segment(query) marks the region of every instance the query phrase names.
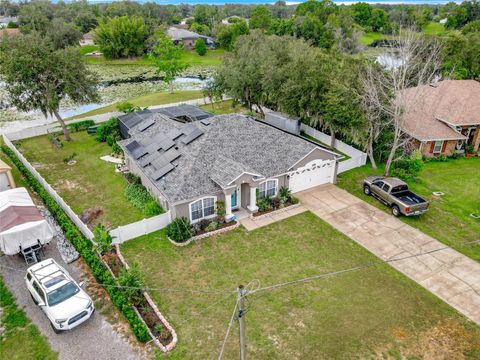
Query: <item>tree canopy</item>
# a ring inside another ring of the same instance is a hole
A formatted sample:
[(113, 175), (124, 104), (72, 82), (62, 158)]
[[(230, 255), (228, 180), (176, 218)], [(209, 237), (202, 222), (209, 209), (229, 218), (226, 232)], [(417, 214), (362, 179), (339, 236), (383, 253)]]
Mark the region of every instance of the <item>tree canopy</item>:
[(104, 56), (108, 59), (114, 59), (124, 57), (141, 56), (145, 49), (145, 42), (148, 35), (146, 26), (143, 19), (136, 16), (133, 17), (125, 16), (109, 18), (106, 22), (100, 20), (99, 24), (94, 33), (95, 42), (99, 47)]

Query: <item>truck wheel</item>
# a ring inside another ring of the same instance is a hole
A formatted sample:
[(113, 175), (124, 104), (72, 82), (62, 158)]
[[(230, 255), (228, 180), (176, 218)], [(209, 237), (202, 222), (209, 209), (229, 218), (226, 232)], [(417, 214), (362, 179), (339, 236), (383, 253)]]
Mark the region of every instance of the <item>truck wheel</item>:
[(365, 185), (363, 189), (365, 195), (369, 196), (371, 195), (371, 191), (370, 186), (366, 185)]
[(392, 213), (395, 217), (399, 217), (401, 214), (399, 207), (397, 205), (393, 205), (392, 208)]
[(63, 331), (57, 329), (56, 327), (55, 329), (55, 327), (51, 322), (51, 326), (53, 330), (55, 333), (55, 334), (59, 334)]

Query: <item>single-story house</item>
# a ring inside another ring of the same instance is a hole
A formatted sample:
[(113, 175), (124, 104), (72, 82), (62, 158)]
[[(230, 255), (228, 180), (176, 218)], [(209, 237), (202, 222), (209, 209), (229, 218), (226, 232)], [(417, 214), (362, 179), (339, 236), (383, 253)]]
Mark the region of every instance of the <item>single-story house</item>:
[(170, 26), (167, 31), (167, 34), (172, 40), (176, 45), (182, 43), (185, 49), (193, 49), (197, 40), (201, 38), (205, 43), (208, 48), (215, 48), (214, 38), (199, 34), (189, 30), (183, 29), (174, 26)]
[(410, 88), (400, 94), (406, 106), (405, 120), (403, 126), (403, 130), (412, 137), (409, 148), (418, 148), (424, 156), (430, 157), (440, 155), (450, 155), (456, 151), (463, 152), (467, 146), (472, 145), (475, 153), (479, 150), (480, 142), (480, 82), (473, 80), (445, 80), (434, 84)]
[(159, 201), (162, 207), (171, 211), (172, 218), (185, 215), (192, 223), (215, 216), (216, 201), (225, 201), (227, 217), (231, 217), (234, 211), (243, 209), (251, 213), (258, 211), (257, 197), (275, 197), (282, 186), (288, 187), (294, 193), (322, 184), (335, 182), (336, 176), (338, 155), (300, 137), (283, 131), (267, 124), (239, 114), (220, 115), (189, 123), (183, 123), (173, 120), (162, 114), (157, 113), (148, 118), (155, 123), (145, 129), (141, 122), (129, 130), (130, 138), (118, 142), (124, 152), (126, 164), (130, 171), (139, 176), (143, 184)]
[(79, 43), (81, 45), (79, 46), (94, 45), (94, 33), (91, 31), (83, 35), (82, 38)]
[(5, 16), (0, 16), (0, 28), (5, 28), (11, 23), (17, 24), (18, 23), (18, 19), (17, 17)]

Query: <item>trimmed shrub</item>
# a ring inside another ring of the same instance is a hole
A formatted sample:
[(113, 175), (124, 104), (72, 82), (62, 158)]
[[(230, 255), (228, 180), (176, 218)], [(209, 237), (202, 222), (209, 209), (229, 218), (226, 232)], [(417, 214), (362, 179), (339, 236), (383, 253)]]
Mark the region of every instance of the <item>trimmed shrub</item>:
[(166, 233), (169, 238), (177, 242), (184, 242), (188, 240), (193, 234), (193, 229), (189, 221), (186, 217), (178, 217), (173, 220), (166, 228)]
[(419, 150), (414, 150), (410, 156), (406, 157), (402, 157), (396, 160), (392, 164), (392, 174), (402, 179), (406, 180), (415, 178), (420, 172), (423, 167), (422, 155)]
[(300, 202), (299, 198), (295, 197), (296, 196), (291, 196), (290, 199), (291, 203), (294, 205), (299, 203)]
[(263, 212), (268, 211), (273, 209), (272, 203), (270, 198), (266, 197), (267, 198), (262, 198), (257, 201), (257, 205), (260, 212)]
[(67, 126), (70, 130), (71, 132), (75, 132), (87, 130), (90, 126), (94, 126), (95, 124), (96, 123), (92, 120), (85, 120), (73, 123), (72, 123)]
[(112, 246), (112, 238), (109, 233), (102, 224), (101, 224), (96, 227), (95, 228), (93, 232), (94, 234), (94, 241), (97, 245), (96, 244), (96, 249), (102, 254), (104, 254), (108, 252)]
[(59, 225), (64, 233), (66, 237), (79, 253), (90, 268), (92, 273), (95, 278), (105, 289), (108, 293), (113, 304), (117, 307), (128, 322), (137, 339), (141, 342), (147, 342), (150, 338), (148, 330), (130, 305), (127, 297), (123, 289), (116, 287), (117, 283), (111, 274), (99, 258), (94, 250), (93, 243), (84, 236), (54, 199), (48, 193), (39, 182), (8, 147), (3, 145), (2, 150), (12, 161), (24, 177), (26, 182), (31, 189), (36, 192)]
[(144, 283), (143, 276), (139, 268), (138, 263), (134, 262), (129, 269), (123, 268), (120, 273), (118, 279), (119, 284), (125, 288), (123, 289), (129, 301), (132, 305), (137, 307), (143, 302), (144, 298), (142, 288), (144, 288)]
[(195, 51), (196, 51), (198, 55), (203, 56), (207, 53), (207, 48), (203, 39), (200, 38), (196, 41), (195, 46)]

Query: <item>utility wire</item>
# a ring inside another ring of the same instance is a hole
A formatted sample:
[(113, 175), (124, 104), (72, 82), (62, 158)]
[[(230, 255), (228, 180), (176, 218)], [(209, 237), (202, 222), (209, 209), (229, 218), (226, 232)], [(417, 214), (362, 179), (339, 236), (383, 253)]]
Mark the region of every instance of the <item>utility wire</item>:
[[(276, 284), (256, 289), (251, 291), (250, 294), (252, 294), (263, 291), (273, 290), (282, 287), (304, 283), (319, 279), (336, 276), (342, 274), (361, 270), (377, 266), (414, 258), (421, 256), (427, 255), (452, 248), (448, 246), (445, 246), (440, 248), (419, 253), (406, 256), (399, 258), (395, 258), (362, 265), (346, 269), (344, 269), (327, 273), (319, 274), (304, 278)], [(480, 243), (480, 239), (475, 241), (473, 241), (461, 244), (460, 246), (465, 246)]]
[(229, 322), (224, 340), (222, 344), (220, 352), (218, 358), (218, 360), (221, 360), (224, 352), (226, 343), (229, 336), (230, 331), (233, 324), (234, 319), (236, 314), (236, 312), (238, 305), (238, 300), (237, 300), (234, 307), (232, 315)]
[[(235, 290), (230, 291), (224, 290), (226, 291), (218, 290), (198, 290), (192, 289), (158, 288), (140, 287), (126, 286), (111, 284), (113, 285), (93, 282), (87, 280), (86, 282), (103, 287), (110, 287), (128, 289), (137, 289), (145, 291), (174, 292), (182, 292), (198, 294), (231, 294), (235, 293)], [(0, 263), (0, 267), (23, 273), (27, 273), (25, 269), (20, 269), (1, 264)], [(46, 278), (55, 278), (55, 277), (47, 275)]]

